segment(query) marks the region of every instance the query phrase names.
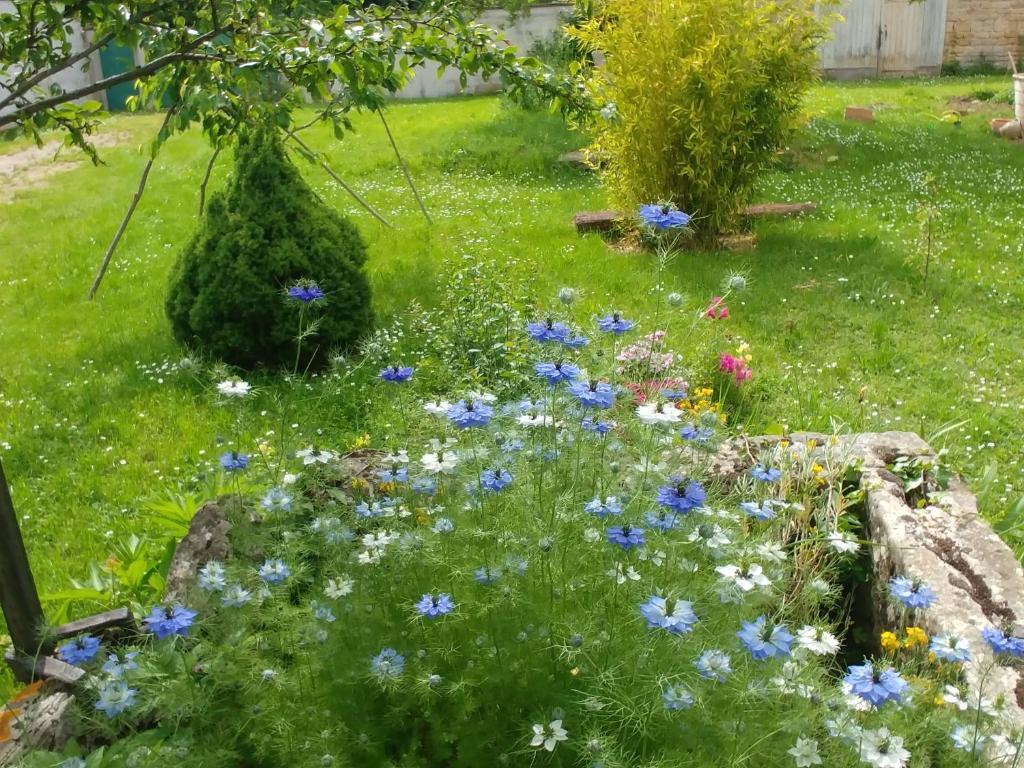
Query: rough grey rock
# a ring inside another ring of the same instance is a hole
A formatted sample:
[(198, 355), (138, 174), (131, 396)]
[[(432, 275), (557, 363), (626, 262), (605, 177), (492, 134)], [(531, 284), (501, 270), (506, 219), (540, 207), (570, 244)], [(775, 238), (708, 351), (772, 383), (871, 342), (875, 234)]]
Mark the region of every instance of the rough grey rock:
[(177, 544), (168, 573), (165, 600), (171, 602), (182, 600), (194, 580), (197, 570), (210, 561), (227, 559), (230, 555), (231, 549), (228, 534), (232, 526), (223, 514), (221, 504), (217, 502), (208, 502), (197, 512), (190, 524), (188, 534)]
[(70, 707), (74, 700), (74, 696), (65, 692), (58, 691), (46, 694), (41, 694), (17, 706), (20, 711), (12, 726), (13, 739), (0, 744), (0, 768), (11, 766), (30, 749), (54, 750), (62, 748), (71, 736), (71, 716)]

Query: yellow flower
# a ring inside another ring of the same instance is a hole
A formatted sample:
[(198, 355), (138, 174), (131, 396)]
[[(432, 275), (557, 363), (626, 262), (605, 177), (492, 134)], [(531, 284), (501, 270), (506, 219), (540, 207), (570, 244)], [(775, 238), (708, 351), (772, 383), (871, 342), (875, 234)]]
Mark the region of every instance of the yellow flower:
[(919, 646), (927, 646), (929, 641), (927, 634), (920, 627), (906, 627), (906, 638), (903, 644), (905, 648), (913, 648)]
[(271, 456), (274, 452), (274, 448), (269, 442), (265, 440), (261, 440), (257, 445), (257, 449), (262, 456), (267, 457)]
[(357, 450), (368, 447), (370, 444), (371, 439), (369, 434), (363, 434), (355, 439), (352, 445), (352, 450)]
[(357, 476), (350, 479), (350, 486), (353, 490), (360, 491), (370, 491), (370, 485), (368, 481), (363, 478)]
[(416, 513), (416, 521), (418, 525), (425, 526), (429, 524), (431, 519), (425, 508), (421, 507), (417, 507), (415, 511)]
[(893, 653), (898, 649), (900, 644), (898, 638), (894, 633), (885, 630), (880, 637), (880, 643), (882, 648), (889, 653)]
[(392, 482), (383, 482), (378, 485), (378, 489), (387, 495), (391, 495), (397, 488), (396, 483)]

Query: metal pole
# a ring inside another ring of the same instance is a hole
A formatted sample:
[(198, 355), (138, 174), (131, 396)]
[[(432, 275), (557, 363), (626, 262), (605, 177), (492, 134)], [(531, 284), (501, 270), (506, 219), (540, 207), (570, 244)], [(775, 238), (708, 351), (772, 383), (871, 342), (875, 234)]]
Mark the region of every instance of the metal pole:
[(1, 462), (0, 463), (0, 603), (15, 650), (32, 658), (39, 652), (39, 631), (43, 625), (44, 617), (32, 574)]

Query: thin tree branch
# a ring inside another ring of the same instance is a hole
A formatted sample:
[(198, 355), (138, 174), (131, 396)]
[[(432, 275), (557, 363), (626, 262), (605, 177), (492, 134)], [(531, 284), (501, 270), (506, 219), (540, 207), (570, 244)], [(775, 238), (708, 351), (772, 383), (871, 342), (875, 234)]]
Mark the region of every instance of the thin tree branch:
[(303, 150), (307, 157), (317, 160), (325, 171), (368, 212), (385, 226), (390, 228), (393, 226), (357, 192), (351, 187), (337, 174), (320, 153), (314, 151), (292, 132), (288, 132), (287, 136)]
[[(156, 157), (156, 151), (154, 148), (145, 166), (135, 193), (120, 225), (106, 251), (93, 283), (88, 294), (88, 301), (93, 299), (108, 268), (113, 255), (133, 215), (146, 187), (148, 177)], [(157, 136), (159, 136), (166, 130), (177, 110), (177, 106), (172, 106), (167, 112)]]
[(429, 224), (433, 223), (431, 218), (419, 193), (414, 183), (410, 173), (401, 155), (388, 125), (385, 119), (382, 109), (378, 108), (377, 111), (402, 171), (424, 216)]
[(49, 77), (70, 67), (88, 57), (111, 41), (115, 37), (115, 33), (109, 33), (88, 47), (79, 52), (48, 68), (38, 72), (22, 83), (14, 88), (9, 88), (10, 92), (0, 103), (0, 108), (9, 104), (30, 90), (36, 85)]
[(205, 207), (206, 193), (207, 186), (218, 155), (222, 148), (219, 144), (214, 150), (207, 165), (204, 177), (199, 190), (198, 216), (201, 218)]

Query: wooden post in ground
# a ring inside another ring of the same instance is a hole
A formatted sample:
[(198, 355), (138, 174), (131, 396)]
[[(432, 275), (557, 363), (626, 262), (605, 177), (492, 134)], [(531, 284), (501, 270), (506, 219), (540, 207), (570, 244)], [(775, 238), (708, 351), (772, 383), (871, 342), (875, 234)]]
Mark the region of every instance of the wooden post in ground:
[(0, 604), (16, 653), (34, 657), (39, 653), (39, 631), (43, 624), (44, 618), (3, 469), (0, 462)]

